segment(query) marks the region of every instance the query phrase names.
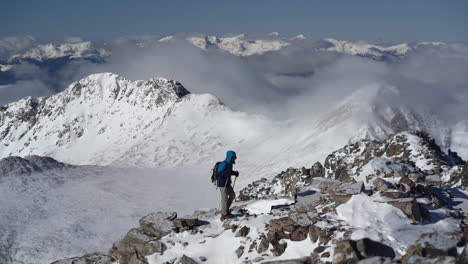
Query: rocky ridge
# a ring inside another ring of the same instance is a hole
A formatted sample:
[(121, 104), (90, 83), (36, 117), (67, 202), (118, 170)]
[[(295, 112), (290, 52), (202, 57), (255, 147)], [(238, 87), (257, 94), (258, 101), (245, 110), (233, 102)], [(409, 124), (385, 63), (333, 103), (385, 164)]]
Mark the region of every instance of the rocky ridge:
[[(456, 154), (435, 155), (437, 148), (425, 134), (404, 132), (392, 136), (382, 142), (398, 142), (398, 147), (389, 147), (395, 155), (387, 155), (393, 162), (414, 161), (407, 164), (412, 170), (404, 166), (392, 166), (391, 174), (368, 174), (364, 181), (351, 176), (357, 175), (366, 164), (352, 162), (356, 167), (344, 167), (355, 173), (346, 178), (334, 177), (343, 168), (335, 166), (322, 167), (318, 162), (312, 168), (290, 169), (284, 171), (270, 181), (263, 179), (242, 190), (238, 200), (233, 207), (236, 218), (223, 222), (219, 221), (219, 211), (215, 209), (196, 211), (192, 215), (178, 218), (176, 213), (154, 213), (140, 219), (140, 226), (129, 231), (121, 240), (117, 241), (109, 252), (101, 256), (113, 258), (100, 263), (112, 263), (118, 260), (120, 264), (173, 263), (291, 263), (432, 263), (443, 261), (447, 263), (466, 263), (468, 250), (466, 234), (468, 222), (466, 207), (459, 207), (467, 202), (468, 196), (459, 189), (450, 187), (453, 181), (436, 182), (425, 174), (437, 167), (440, 173), (463, 162), (456, 158)], [(412, 145), (406, 140), (420, 138), (419, 144), (428, 148), (426, 159), (422, 164), (414, 151), (404, 152)], [(328, 157), (338, 157), (341, 152), (350, 150), (350, 145), (333, 153)], [(209, 253), (223, 249), (222, 257)], [(426, 171), (427, 159), (432, 166)], [(360, 156), (364, 152), (350, 151)], [(292, 198), (278, 202), (284, 196)], [(382, 143), (374, 142), (375, 147)]]

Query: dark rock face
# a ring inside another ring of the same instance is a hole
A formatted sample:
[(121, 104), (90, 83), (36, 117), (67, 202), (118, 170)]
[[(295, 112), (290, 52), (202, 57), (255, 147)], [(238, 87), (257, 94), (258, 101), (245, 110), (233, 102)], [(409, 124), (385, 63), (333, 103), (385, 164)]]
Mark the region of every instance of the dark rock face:
[(19, 157), (15, 156), (11, 156), (0, 160), (0, 178), (8, 176), (12, 176), (29, 175), (33, 173), (40, 173), (54, 170), (58, 171), (73, 168), (74, 166), (59, 162), (54, 159), (49, 157), (33, 156), (28, 156), (24, 158)]
[(379, 242), (374, 241), (367, 238), (355, 241), (353, 240), (342, 240), (337, 242), (334, 253), (333, 259), (333, 263), (356, 263), (360, 260), (375, 257), (383, 257), (392, 259), (396, 256), (394, 250), (390, 247)]
[(392, 260), (395, 256), (394, 250), (390, 247), (381, 243), (365, 238), (360, 240), (356, 241), (356, 248), (360, 254), (363, 258), (375, 257), (376, 256), (392, 258)]
[(115, 259), (114, 259), (110, 256), (100, 253), (91, 253), (93, 254), (88, 254), (81, 257), (77, 257), (66, 259), (56, 261), (50, 264), (103, 264), (110, 264), (115, 263)]

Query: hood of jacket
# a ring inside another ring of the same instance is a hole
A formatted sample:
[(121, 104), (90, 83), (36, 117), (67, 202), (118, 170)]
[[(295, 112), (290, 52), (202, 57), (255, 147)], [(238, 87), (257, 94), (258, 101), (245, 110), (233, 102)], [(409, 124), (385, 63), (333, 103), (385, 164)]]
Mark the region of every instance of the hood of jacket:
[(230, 164), (235, 164), (235, 162), (232, 162), (232, 157), (236, 157), (236, 153), (233, 151), (228, 151), (226, 155), (226, 157), (225, 162), (232, 163)]

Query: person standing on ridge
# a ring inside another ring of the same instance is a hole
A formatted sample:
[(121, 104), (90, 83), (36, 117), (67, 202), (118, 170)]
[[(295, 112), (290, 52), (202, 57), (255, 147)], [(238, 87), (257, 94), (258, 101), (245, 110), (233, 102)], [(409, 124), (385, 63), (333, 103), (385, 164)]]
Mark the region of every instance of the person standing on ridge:
[(218, 166), (217, 173), (217, 184), (220, 189), (221, 195), (221, 208), (222, 206), (221, 214), (222, 212), (221, 220), (234, 217), (233, 216), (230, 211), (230, 207), (235, 198), (235, 193), (231, 184), (231, 176), (239, 176), (239, 171), (233, 171), (233, 166), (237, 158), (235, 151), (228, 151), (225, 160)]

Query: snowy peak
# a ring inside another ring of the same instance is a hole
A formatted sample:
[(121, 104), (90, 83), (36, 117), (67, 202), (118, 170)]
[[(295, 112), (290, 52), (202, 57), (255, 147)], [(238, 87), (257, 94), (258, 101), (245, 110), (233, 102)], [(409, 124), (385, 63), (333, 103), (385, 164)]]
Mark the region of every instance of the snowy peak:
[(91, 75), (77, 82), (71, 84), (61, 95), (67, 98), (67, 102), (76, 98), (84, 102), (89, 102), (94, 100), (111, 103), (123, 100), (130, 104), (134, 105), (141, 104), (142, 107), (154, 107), (165, 103), (168, 101), (175, 101), (190, 93), (178, 82), (162, 78), (155, 78), (148, 80), (130, 81), (118, 75), (110, 73), (100, 73)]
[[(83, 142), (92, 145), (95, 140), (103, 149), (97, 150), (102, 153), (109, 153), (103, 150), (112, 145), (124, 151), (123, 142), (141, 137), (143, 128), (148, 129), (148, 133), (162, 124), (164, 117), (170, 114), (170, 109), (190, 93), (180, 83), (162, 78), (157, 78), (145, 81), (131, 81), (117, 75), (109, 73), (91, 75), (77, 82), (73, 83), (64, 91), (51, 97), (41, 98), (34, 98), (28, 97), (0, 108), (0, 137), (3, 145), (0, 149), (1, 156), (5, 157), (14, 154), (24, 156), (34, 154), (56, 157), (66, 149), (67, 155), (59, 158), (68, 157), (67, 161), (74, 163), (87, 157), (86, 151), (80, 151)], [(100, 158), (96, 158), (93, 162), (99, 163)]]
[(211, 48), (218, 48), (227, 52), (233, 55), (240, 56), (245, 56), (260, 55), (270, 51), (276, 51), (282, 49), (290, 44), (285, 41), (278, 38), (278, 35), (271, 35), (267, 38), (261, 39), (249, 38), (244, 34), (240, 34), (235, 36), (231, 37), (206, 36), (202, 37), (195, 37), (197, 36), (188, 37), (187, 39), (191, 44), (204, 50)]
[(45, 44), (40, 44), (26, 52), (22, 54), (16, 54), (12, 56), (9, 60), (10, 63), (12, 63), (23, 60), (34, 60), (43, 62), (49, 60), (62, 58), (79, 59), (89, 59), (97, 61), (102, 61), (106, 58), (110, 56), (110, 52), (104, 49), (94, 47), (93, 43), (89, 41), (78, 43), (65, 43), (60, 45), (52, 44), (53, 43)]
[(191, 94), (180, 83), (162, 78), (148, 80), (132, 81), (111, 73), (93, 74), (72, 84), (64, 91), (51, 97), (39, 98), (28, 97), (0, 108), (0, 136), (1, 140), (0, 157), (36, 155), (49, 156), (68, 163), (80, 165), (87, 164), (100, 165), (117, 164), (121, 166), (168, 167), (196, 165), (211, 159), (216, 151), (224, 151), (225, 145), (232, 145), (257, 135), (257, 127), (263, 123), (261, 118), (232, 111), (224, 105), (214, 96), (207, 94)]

